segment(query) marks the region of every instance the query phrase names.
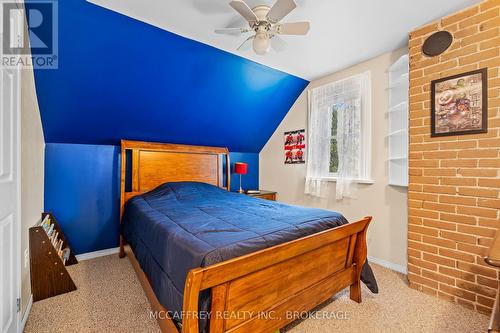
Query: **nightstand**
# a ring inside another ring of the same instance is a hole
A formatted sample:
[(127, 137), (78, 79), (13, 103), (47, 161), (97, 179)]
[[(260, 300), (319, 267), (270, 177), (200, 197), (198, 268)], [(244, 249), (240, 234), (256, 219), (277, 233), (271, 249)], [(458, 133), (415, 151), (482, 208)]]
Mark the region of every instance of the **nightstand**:
[(273, 191), (260, 190), (260, 193), (251, 193), (253, 194), (243, 193), (249, 196), (274, 201), (276, 201), (276, 198), (277, 192)]

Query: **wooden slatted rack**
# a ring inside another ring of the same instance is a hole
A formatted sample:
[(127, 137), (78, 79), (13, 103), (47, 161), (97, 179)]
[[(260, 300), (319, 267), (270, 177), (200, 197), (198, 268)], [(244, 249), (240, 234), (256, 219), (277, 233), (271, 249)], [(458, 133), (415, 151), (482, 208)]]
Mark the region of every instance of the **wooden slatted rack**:
[(51, 213), (42, 213), (42, 222), (48, 214), (50, 220), (54, 225), (54, 230), (58, 232), (58, 239), (61, 239), (63, 243), (62, 248), (70, 248), (70, 255), (65, 264), (62, 259), (58, 254), (47, 233), (42, 226), (36, 226), (29, 229), (31, 287), (34, 301), (38, 301), (61, 294), (76, 290), (77, 289), (65, 266), (76, 264), (78, 262), (59, 224)]

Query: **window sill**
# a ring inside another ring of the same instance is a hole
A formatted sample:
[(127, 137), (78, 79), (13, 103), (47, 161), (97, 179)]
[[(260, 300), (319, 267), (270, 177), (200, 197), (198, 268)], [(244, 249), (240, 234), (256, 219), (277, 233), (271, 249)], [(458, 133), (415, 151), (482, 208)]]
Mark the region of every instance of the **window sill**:
[[(372, 179), (353, 179), (352, 181), (355, 183), (363, 184), (367, 184), (370, 185), (375, 183), (376, 182)], [(322, 179), (329, 182), (337, 182), (338, 177), (323, 177)]]

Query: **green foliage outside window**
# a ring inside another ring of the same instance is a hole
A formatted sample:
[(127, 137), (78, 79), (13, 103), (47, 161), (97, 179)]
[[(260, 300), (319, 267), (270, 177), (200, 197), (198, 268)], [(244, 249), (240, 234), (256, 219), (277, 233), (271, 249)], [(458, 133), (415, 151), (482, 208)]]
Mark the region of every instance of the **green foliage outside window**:
[(338, 171), (338, 163), (339, 165), (337, 146), (337, 109), (334, 105), (334, 107), (332, 107), (332, 120), (331, 135), (330, 158), (330, 165), (329, 169), (330, 173), (337, 173)]

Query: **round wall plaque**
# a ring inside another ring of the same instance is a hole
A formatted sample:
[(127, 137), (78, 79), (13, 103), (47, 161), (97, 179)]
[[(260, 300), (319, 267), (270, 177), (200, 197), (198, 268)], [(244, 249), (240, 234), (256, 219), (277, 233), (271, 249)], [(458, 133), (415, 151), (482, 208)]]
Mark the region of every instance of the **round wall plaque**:
[(422, 50), (425, 55), (433, 57), (438, 55), (446, 51), (451, 44), (453, 40), (453, 36), (447, 31), (440, 31), (433, 34), (426, 39), (423, 45)]

